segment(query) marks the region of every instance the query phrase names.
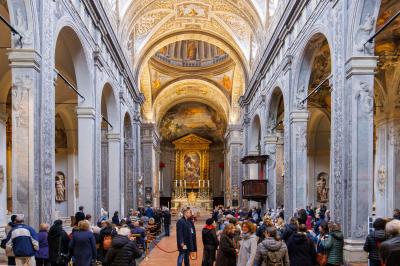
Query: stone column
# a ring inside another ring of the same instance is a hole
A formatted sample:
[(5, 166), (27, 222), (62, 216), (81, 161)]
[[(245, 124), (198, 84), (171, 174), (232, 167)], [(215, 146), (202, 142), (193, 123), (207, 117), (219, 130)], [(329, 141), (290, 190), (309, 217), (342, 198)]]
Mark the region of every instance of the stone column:
[(108, 161), (109, 159), (108, 168), (108, 197), (109, 203), (108, 203), (110, 215), (117, 211), (122, 215), (123, 205), (124, 193), (121, 189), (121, 179), (122, 177), (120, 169), (120, 163), (121, 157), (120, 159), (121, 139), (119, 133), (107, 133), (108, 147)]
[(136, 209), (139, 207), (143, 207), (144, 201), (144, 192), (143, 181), (142, 170), (142, 166), (141, 135), (141, 123), (140, 112), (136, 111), (133, 118), (133, 131), (134, 149), (133, 153), (134, 161), (134, 176), (133, 181), (134, 179), (133, 187), (136, 188), (134, 195), (134, 203), (133, 208)]
[(0, 225), (5, 225), (7, 222), (6, 218), (7, 210), (7, 148), (6, 137), (7, 133), (6, 131), (7, 113), (0, 111), (0, 167)]
[(277, 178), (278, 180), (277, 171), (277, 160), (276, 156), (277, 146), (277, 137), (270, 134), (266, 136), (264, 141), (266, 153), (269, 157), (266, 163), (266, 174), (268, 182), (268, 190), (267, 208), (271, 208), (275, 209), (277, 206)]
[[(307, 204), (307, 136), (307, 123), (309, 115), (308, 111), (293, 111), (290, 115), (291, 136), (292, 150), (292, 158), (291, 163), (293, 187), (293, 211), (297, 208), (305, 208)], [(287, 217), (291, 217), (294, 213), (287, 213)]]
[[(367, 221), (372, 212), (373, 176), (373, 123), (374, 95), (373, 91), (374, 79), (374, 72), (376, 65), (376, 57), (352, 57), (346, 63), (346, 81), (348, 94), (346, 104), (350, 111), (350, 123), (348, 144), (350, 160), (349, 165), (351, 170), (349, 178), (345, 186), (347, 193), (347, 199), (344, 203), (346, 212), (341, 220), (345, 223), (345, 261), (360, 261), (365, 257), (365, 253), (361, 249), (368, 231)], [(335, 202), (337, 197), (343, 197), (342, 195), (338, 195), (336, 190), (334, 198)]]
[(95, 193), (94, 189), (96, 186), (94, 154), (95, 148), (95, 109), (91, 107), (78, 107), (76, 108), (78, 123), (78, 152), (79, 150), (78, 159), (78, 189), (79, 193), (77, 201), (79, 206), (85, 206), (85, 213), (93, 214), (100, 211), (95, 209)]
[(156, 201), (155, 197), (158, 195), (158, 167), (157, 162), (159, 161), (157, 157), (158, 157), (159, 139), (154, 123), (147, 123), (142, 125), (142, 143), (143, 165), (144, 189), (147, 187), (151, 187), (152, 191), (152, 196), (153, 198), (152, 203), (148, 202), (148, 203), (144, 202), (145, 204), (154, 204)]
[(230, 179), (228, 183), (229, 183), (230, 187), (225, 187), (225, 191), (230, 193), (227, 193), (227, 197), (230, 201), (230, 204), (232, 204), (232, 200), (237, 200), (239, 207), (241, 204), (241, 181), (239, 175), (241, 165), (240, 158), (240, 152), (242, 144), (241, 128), (240, 125), (230, 125), (225, 136), (226, 144), (226, 162), (229, 162), (224, 165), (230, 168), (225, 170), (225, 178)]
[[(26, 49), (10, 49), (8, 54), (12, 73), (12, 145), (12, 177), (13, 199), (13, 213), (20, 213), (25, 215), (25, 222), (33, 226), (38, 226), (39, 221), (50, 222), (52, 217), (55, 203), (54, 198), (54, 144), (54, 138), (46, 134), (50, 131), (54, 131), (54, 125), (51, 129), (52, 121), (42, 120), (39, 103), (40, 91), (39, 55), (34, 50)], [(45, 103), (53, 108), (54, 104), (50, 101)], [(54, 81), (51, 75), (50, 80), (52, 86)], [(45, 156), (42, 161), (44, 165), (41, 165), (41, 156)], [(45, 141), (46, 138), (50, 142)]]

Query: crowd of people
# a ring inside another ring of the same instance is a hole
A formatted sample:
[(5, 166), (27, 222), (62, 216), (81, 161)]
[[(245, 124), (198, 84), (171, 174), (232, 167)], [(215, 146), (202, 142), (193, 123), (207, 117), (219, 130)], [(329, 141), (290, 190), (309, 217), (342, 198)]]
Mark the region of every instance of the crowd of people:
[(9, 265), (22, 265), (65, 266), (71, 263), (78, 266), (101, 265), (120, 265), (132, 266), (136, 265), (136, 260), (142, 257), (145, 253), (146, 247), (162, 233), (169, 236), (169, 227), (171, 223), (171, 215), (168, 209), (142, 208), (137, 211), (130, 210), (128, 217), (121, 219), (116, 211), (110, 220), (107, 214), (103, 209), (101, 217), (96, 224), (92, 224), (92, 215), (83, 213), (85, 209), (81, 206), (73, 218), (71, 230), (65, 231), (62, 220), (56, 220), (51, 227), (47, 224), (40, 224), (38, 233), (33, 228), (25, 224), (23, 215), (12, 215), (6, 230), (6, 237), (1, 242), (1, 247), (5, 249)]
[[(212, 212), (212, 218), (207, 219), (202, 231), (203, 253), (202, 266), (294, 266), (330, 266), (343, 265), (344, 236), (341, 230), (341, 225), (331, 220), (329, 211), (324, 205), (314, 208), (310, 205), (303, 209), (297, 210), (293, 216), (285, 223), (283, 206), (275, 210), (270, 210), (262, 215), (260, 209), (253, 209), (246, 211), (219, 206)], [(369, 255), (369, 266), (394, 266), (400, 265), (400, 211), (396, 209), (393, 218), (387, 219), (378, 218), (373, 222), (373, 229), (365, 241), (364, 249)], [(192, 212), (188, 209), (184, 209), (182, 218), (177, 223), (178, 266), (183, 264), (186, 266), (190, 265), (190, 255), (197, 252), (195, 231)]]

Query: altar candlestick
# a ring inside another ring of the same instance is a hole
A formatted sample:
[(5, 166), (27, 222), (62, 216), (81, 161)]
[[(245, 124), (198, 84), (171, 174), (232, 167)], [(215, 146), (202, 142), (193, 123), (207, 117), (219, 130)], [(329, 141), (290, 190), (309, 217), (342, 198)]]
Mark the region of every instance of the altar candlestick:
[(184, 180), (184, 186), (186, 189), (186, 180)]

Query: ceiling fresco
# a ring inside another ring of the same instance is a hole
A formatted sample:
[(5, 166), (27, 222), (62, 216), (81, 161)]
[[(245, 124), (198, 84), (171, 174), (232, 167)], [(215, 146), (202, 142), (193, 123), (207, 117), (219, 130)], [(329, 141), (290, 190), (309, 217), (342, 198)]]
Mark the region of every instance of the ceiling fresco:
[(187, 102), (176, 105), (168, 110), (160, 122), (159, 131), (163, 141), (170, 142), (183, 136), (191, 133), (196, 134), (215, 143), (219, 143), (223, 141), (223, 137), (226, 129), (226, 121), (212, 108), (205, 104), (196, 102)]

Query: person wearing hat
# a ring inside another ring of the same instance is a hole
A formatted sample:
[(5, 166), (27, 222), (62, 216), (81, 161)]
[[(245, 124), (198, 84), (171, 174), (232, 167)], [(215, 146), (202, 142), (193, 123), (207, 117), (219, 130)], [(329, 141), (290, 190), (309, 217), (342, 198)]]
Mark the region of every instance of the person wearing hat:
[(204, 249), (202, 261), (202, 266), (211, 266), (213, 265), (216, 258), (216, 251), (218, 247), (219, 243), (218, 239), (217, 238), (215, 226), (213, 225), (214, 219), (210, 218), (206, 220), (206, 223), (202, 230), (202, 240), (204, 247)]

